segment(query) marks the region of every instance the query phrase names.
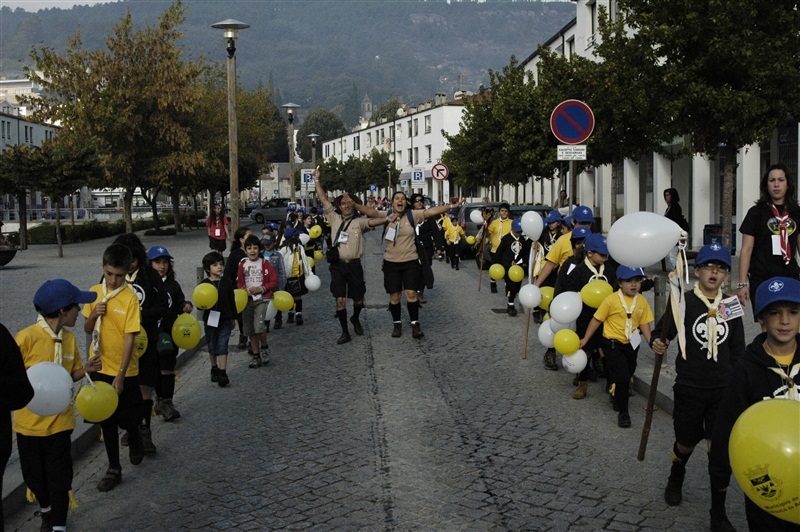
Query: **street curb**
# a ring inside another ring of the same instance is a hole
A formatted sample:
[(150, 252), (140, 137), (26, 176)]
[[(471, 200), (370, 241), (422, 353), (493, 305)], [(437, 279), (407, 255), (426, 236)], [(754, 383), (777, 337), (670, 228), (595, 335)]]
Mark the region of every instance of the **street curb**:
[[(2, 503), (5, 516), (10, 516), (24, 508), (27, 503), (26, 498), (26, 486), (23, 480), (18, 460), (8, 465), (3, 478), (3, 494)], [(82, 455), (96, 442), (100, 440), (100, 427), (96, 424), (83, 423), (79, 416), (78, 421), (72, 435), (71, 453), (74, 462)], [(179, 353), (177, 358), (176, 369), (181, 367), (206, 345), (205, 337), (202, 337), (198, 345), (193, 348)], [(16, 450), (12, 457), (16, 457)]]

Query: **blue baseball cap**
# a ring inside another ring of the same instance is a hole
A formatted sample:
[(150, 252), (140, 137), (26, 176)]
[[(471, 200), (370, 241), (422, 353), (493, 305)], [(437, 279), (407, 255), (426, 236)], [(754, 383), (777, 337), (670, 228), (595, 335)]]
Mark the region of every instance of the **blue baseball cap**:
[(705, 245), (699, 250), (695, 260), (695, 265), (698, 266), (710, 262), (717, 262), (725, 264), (730, 268), (732, 266), (731, 255), (728, 249), (717, 243), (714, 243)]
[(594, 218), (592, 210), (588, 207), (584, 206), (578, 206), (573, 210), (572, 215), (574, 221), (580, 223), (594, 223)]
[(633, 268), (623, 265), (617, 267), (616, 276), (618, 280), (625, 280), (632, 279), (638, 277), (646, 278), (646, 276), (641, 268)]
[(78, 304), (89, 303), (95, 301), (98, 294), (90, 291), (82, 291), (70, 282), (64, 279), (55, 279), (44, 282), (34, 295), (33, 303), (37, 310), (44, 314), (50, 314), (73, 304)]
[(572, 216), (567, 216), (563, 218), (562, 222), (569, 228), (573, 227), (572, 226), (573, 218)]
[[(605, 237), (598, 233), (593, 233), (588, 235), (585, 239), (584, 243), (584, 247), (587, 252), (596, 252), (604, 255), (608, 255), (607, 241)], [(578, 229), (586, 229), (582, 227)]]
[(571, 233), (570, 240), (584, 239), (588, 237), (588, 236), (592, 234), (588, 228), (584, 227), (578, 227), (573, 229)]
[(781, 302), (795, 303), (800, 304), (800, 281), (791, 278), (783, 277), (774, 277), (759, 285), (756, 291), (756, 302), (755, 315), (758, 316), (763, 312), (765, 308), (774, 303)]
[(559, 221), (559, 222), (563, 220), (562, 216), (558, 210), (553, 210), (545, 217), (544, 222), (544, 224), (547, 224)]
[(147, 255), (148, 260), (154, 260), (161, 257), (166, 257), (170, 259), (173, 258), (165, 247), (161, 246), (153, 246), (148, 250)]
[(283, 236), (287, 239), (291, 239), (300, 234), (300, 231), (293, 227), (288, 227), (284, 232)]
[(522, 232), (521, 220), (519, 218), (512, 220), (511, 228), (513, 232), (520, 233)]
[(295, 205), (288, 205), (286, 209), (288, 211), (295, 211), (296, 208)]

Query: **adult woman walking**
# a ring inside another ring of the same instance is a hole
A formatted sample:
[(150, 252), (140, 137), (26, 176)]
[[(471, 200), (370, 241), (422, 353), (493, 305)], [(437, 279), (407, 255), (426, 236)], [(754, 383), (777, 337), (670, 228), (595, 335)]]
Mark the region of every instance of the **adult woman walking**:
[(215, 204), (211, 213), (207, 219), (206, 226), (208, 230), (209, 242), (209, 246), (212, 251), (218, 251), (223, 254), (227, 246), (227, 241), (231, 240), (228, 217), (223, 213), (221, 205)]
[[(668, 188), (663, 191), (664, 200), (667, 204), (667, 208), (664, 214), (665, 217), (673, 221), (680, 226), (682, 230), (689, 232), (689, 226), (687, 221), (683, 215), (678, 191), (674, 188)], [(678, 247), (676, 244), (670, 252), (667, 258), (670, 270), (674, 270), (676, 266)]]
[[(420, 241), (425, 249), (428, 264), (432, 265), (434, 250), (434, 231), (438, 231), (438, 227), (436, 224), (436, 217), (430, 217), (417, 224), (415, 229)], [(414, 210), (425, 210), (424, 197), (422, 194), (416, 193), (411, 195), (410, 200), (410, 207)], [(422, 304), (427, 303), (424, 294), (424, 283), (418, 290), (418, 301)]]
[(417, 339), (424, 336), (419, 323), (419, 302), (417, 298), (417, 292), (423, 285), (422, 267), (415, 243), (416, 225), (432, 217), (436, 217), (461, 204), (463, 200), (457, 205), (444, 205), (422, 210), (412, 210), (404, 192), (398, 191), (393, 195), (387, 211), (377, 211), (356, 203), (355, 208), (360, 212), (374, 218), (385, 217), (386, 230), (384, 236), (385, 249), (383, 266), (384, 278), (384, 287), (389, 296), (389, 307), (393, 322), (392, 337), (400, 337), (402, 333), (400, 296), (405, 293), (413, 338)]
[(800, 222), (800, 209), (797, 203), (794, 181), (787, 167), (781, 163), (769, 167), (761, 179), (759, 200), (750, 208), (741, 225), (742, 243), (739, 261), (739, 281), (736, 285), (738, 298), (741, 302), (750, 299), (755, 310), (756, 305), (755, 296), (758, 285), (770, 278), (777, 276), (796, 278), (800, 275), (800, 269), (795, 258), (798, 243), (798, 222)]

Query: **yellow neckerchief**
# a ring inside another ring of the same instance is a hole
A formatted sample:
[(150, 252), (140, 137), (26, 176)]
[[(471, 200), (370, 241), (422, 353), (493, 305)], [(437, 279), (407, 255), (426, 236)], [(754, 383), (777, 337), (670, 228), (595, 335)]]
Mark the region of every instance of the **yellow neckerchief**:
[(629, 341), (633, 333), (633, 324), (632, 319), (633, 311), (635, 310), (639, 294), (638, 293), (634, 295), (632, 305), (628, 307), (625, 301), (625, 297), (621, 289), (617, 292), (622, 306), (626, 314), (626, 318), (624, 334)]
[(588, 257), (584, 258), (584, 263), (586, 266), (593, 274), (589, 281), (596, 280), (602, 278), (602, 280), (608, 281), (607, 277), (604, 274), (604, 270), (605, 264), (600, 265), (599, 270), (594, 266)]
[(670, 307), (677, 332), (677, 338), (680, 352), (685, 361), (686, 357), (686, 333), (684, 320), (685, 312), (685, 300), (684, 295), (689, 282), (688, 277), (687, 259), (685, 253), (686, 241), (682, 241), (678, 244), (679, 250), (676, 262), (676, 269), (669, 273)]
[[(92, 350), (95, 355), (100, 355), (100, 328), (102, 320), (102, 316), (98, 316), (92, 334)], [(106, 303), (117, 295), (128, 286), (127, 283), (122, 283), (121, 286), (109, 293), (107, 291), (107, 284), (105, 279), (103, 279), (101, 288), (103, 297), (101, 301), (102, 303)]]
[(800, 401), (800, 395), (798, 395), (797, 387), (796, 383), (797, 377), (800, 372), (800, 363), (798, 363), (789, 368), (789, 373), (788, 375), (780, 365), (777, 367), (769, 367), (769, 369), (780, 376), (785, 382), (787, 386), (788, 398), (796, 401)]
[(529, 283), (533, 283), (534, 278), (538, 277), (544, 265), (544, 247), (536, 240), (531, 247), (529, 252), (528, 271), (528, 279)]
[(60, 365), (62, 364), (62, 351), (63, 329), (59, 330), (58, 334), (55, 333), (42, 315), (38, 313), (37, 319), (37, 323), (44, 331), (48, 333), (53, 340), (55, 345), (54, 348), (54, 362)]
[(705, 304), (708, 310), (706, 321), (708, 349), (707, 355), (707, 359), (713, 359), (716, 363), (718, 354), (717, 337), (717, 309), (722, 298), (722, 291), (718, 290), (714, 300), (710, 301), (701, 290), (699, 286), (699, 282), (695, 282), (693, 289), (693, 293)]
[(127, 274), (126, 277), (126, 281), (129, 283), (134, 283), (139, 272), (139, 268), (132, 273)]

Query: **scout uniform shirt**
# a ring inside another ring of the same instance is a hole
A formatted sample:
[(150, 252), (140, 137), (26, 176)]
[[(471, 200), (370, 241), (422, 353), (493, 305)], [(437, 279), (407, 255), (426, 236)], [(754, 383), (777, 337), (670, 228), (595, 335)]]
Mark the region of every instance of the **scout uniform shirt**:
[[(340, 260), (352, 260), (361, 258), (363, 254), (363, 233), (373, 229), (368, 224), (369, 219), (366, 217), (352, 217), (349, 219), (350, 223), (342, 217), (339, 213), (335, 212), (334, 208), (332, 205), (324, 211), (331, 228), (332, 245), (336, 246), (337, 242), (332, 239), (336, 239), (338, 233), (338, 247)], [(346, 224), (348, 229), (343, 229)], [(342, 228), (341, 235), (338, 231)]]
[[(121, 365), (125, 334), (130, 333), (138, 334), (140, 330), (140, 312), (139, 299), (133, 290), (128, 287), (119, 292), (116, 296), (107, 301), (107, 311), (102, 317), (99, 339), (102, 368), (99, 373), (114, 377), (119, 373)], [(103, 300), (103, 284), (98, 284), (91, 287), (90, 291), (98, 293), (98, 297), (95, 301), (84, 305), (82, 311), (83, 316), (88, 318), (95, 306)], [(138, 376), (138, 357), (134, 348), (125, 377)]]

